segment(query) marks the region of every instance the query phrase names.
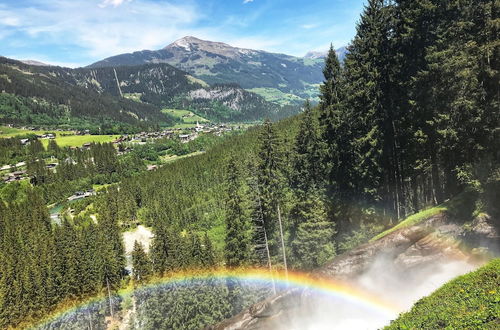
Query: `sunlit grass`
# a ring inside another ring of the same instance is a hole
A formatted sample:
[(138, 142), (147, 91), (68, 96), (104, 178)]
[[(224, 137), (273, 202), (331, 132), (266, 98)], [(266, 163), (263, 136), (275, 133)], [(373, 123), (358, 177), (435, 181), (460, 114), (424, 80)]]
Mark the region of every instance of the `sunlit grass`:
[[(70, 136), (58, 136), (55, 140), (60, 147), (80, 147), (84, 144), (89, 143), (106, 143), (111, 142), (117, 139), (120, 135), (72, 135)], [(49, 139), (43, 139), (42, 142), (45, 148), (49, 144)]]
[(399, 223), (395, 226), (379, 234), (371, 239), (370, 241), (375, 241), (386, 236), (391, 233), (402, 228), (406, 228), (414, 225), (419, 223), (424, 220), (441, 213), (447, 210), (447, 207), (443, 205), (438, 205), (440, 206), (433, 207), (422, 211), (412, 215), (407, 218)]
[(401, 314), (387, 329), (500, 329), (500, 259), (495, 259), (485, 266), (474, 272), (459, 277), (449, 282), (427, 297), (420, 299), (409, 312)]

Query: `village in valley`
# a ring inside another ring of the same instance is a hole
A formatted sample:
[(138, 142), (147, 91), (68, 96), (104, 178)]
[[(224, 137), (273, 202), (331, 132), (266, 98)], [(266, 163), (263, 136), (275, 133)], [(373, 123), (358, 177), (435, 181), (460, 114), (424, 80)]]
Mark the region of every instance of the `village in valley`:
[[(91, 135), (89, 130), (85, 130), (65, 131), (61, 129), (52, 129), (48, 128), (44, 129), (29, 127), (22, 127), (16, 128), (11, 125), (5, 126), (10, 129), (16, 129), (26, 134), (19, 135), (19, 143), (23, 146), (28, 147), (32, 140), (35, 139), (42, 141), (46, 147), (49, 141), (53, 140), (58, 143), (66, 138), (75, 138), (80, 137), (75, 141), (79, 141), (78, 145), (72, 145), (64, 146), (72, 150), (89, 150), (93, 143), (102, 142), (112, 142), (116, 147), (117, 156), (121, 156), (134, 150), (134, 146), (153, 143), (157, 140), (164, 139), (174, 139), (184, 144), (194, 140), (203, 135), (211, 135), (219, 137), (234, 131), (239, 131), (247, 127), (248, 125), (203, 122), (201, 125), (198, 121), (189, 127), (177, 128), (166, 128), (158, 131), (142, 132), (135, 134), (113, 135)], [(0, 164), (0, 176), (4, 184), (30, 179), (26, 167), (28, 163), (24, 160), (11, 164)], [(57, 159), (51, 157), (45, 161), (47, 170), (55, 171), (59, 164)], [(78, 199), (91, 196), (87, 193), (75, 194), (67, 199)], [(160, 164), (147, 164), (147, 171), (156, 170)], [(69, 157), (63, 161), (70, 162), (75, 162)], [(107, 139), (95, 139), (98, 137), (107, 137)], [(0, 127), (0, 137), (2, 133), (2, 127)]]

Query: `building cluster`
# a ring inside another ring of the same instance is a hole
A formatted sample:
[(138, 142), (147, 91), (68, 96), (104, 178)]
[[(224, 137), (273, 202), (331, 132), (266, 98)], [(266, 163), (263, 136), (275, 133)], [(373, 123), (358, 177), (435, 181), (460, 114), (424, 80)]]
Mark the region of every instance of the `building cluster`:
[(20, 181), (28, 178), (26, 175), (27, 171), (25, 170), (18, 170), (20, 171), (16, 171), (8, 173), (7, 175), (3, 177), (3, 182), (5, 183), (9, 183), (17, 181)]
[(180, 139), (181, 142), (186, 143), (195, 139), (199, 136), (200, 133), (211, 133), (220, 136), (226, 132), (230, 132), (234, 129), (224, 124), (211, 124), (202, 125), (198, 123), (194, 127), (171, 129), (166, 129), (161, 131), (149, 132), (143, 132), (132, 135), (124, 135), (114, 141), (115, 144), (119, 144), (125, 142), (132, 142), (140, 144), (144, 144), (151, 139), (172, 138), (176, 137)]

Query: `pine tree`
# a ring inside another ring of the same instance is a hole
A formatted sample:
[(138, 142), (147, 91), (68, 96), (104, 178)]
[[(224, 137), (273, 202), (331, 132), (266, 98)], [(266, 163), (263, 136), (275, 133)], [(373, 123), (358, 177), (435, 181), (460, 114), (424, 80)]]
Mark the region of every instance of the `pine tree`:
[(135, 241), (134, 244), (134, 248), (132, 252), (132, 260), (133, 274), (133, 278), (136, 283), (141, 283), (147, 281), (151, 275), (152, 271), (151, 263), (142, 243)]
[(226, 233), (224, 253), (227, 267), (238, 267), (246, 264), (249, 260), (250, 247), (248, 222), (249, 218), (247, 203), (244, 198), (242, 190), (242, 175), (241, 171), (237, 165), (235, 159), (231, 158), (226, 169), (227, 174), (226, 183)]
[(320, 87), (320, 126), (322, 134), (323, 144), (321, 148), (322, 156), (321, 160), (324, 172), (321, 178), (328, 182), (328, 186), (331, 196), (333, 187), (336, 184), (338, 171), (336, 169), (340, 168), (340, 152), (346, 152), (341, 149), (347, 145), (342, 145), (340, 139), (348, 138), (340, 136), (340, 130), (342, 110), (342, 103), (344, 100), (342, 69), (336, 53), (332, 44), (326, 58), (323, 73), (325, 79), (323, 83)]
[(50, 139), (46, 150), (53, 156), (58, 158), (62, 151), (60, 147), (58, 145), (55, 139)]
[(259, 151), (257, 176), (261, 198), (261, 203), (263, 223), (267, 233), (271, 255), (277, 255), (280, 238), (279, 230), (280, 204), (283, 198), (284, 182), (285, 178), (283, 174), (284, 163), (282, 153), (282, 143), (279, 138), (271, 121), (266, 121), (263, 126), (262, 130), (259, 137), (260, 146)]
[(122, 237), (118, 220), (118, 206), (116, 202), (116, 194), (109, 190), (105, 197), (104, 202), (100, 207), (98, 216), (99, 238), (102, 244), (103, 251), (102, 249), (104, 277), (101, 281), (107, 285), (107, 281), (113, 288), (117, 288), (122, 277), (125, 266), (125, 257)]
[(203, 266), (207, 268), (211, 268), (215, 266), (216, 264), (216, 258), (214, 248), (212, 242), (209, 237), (207, 233), (205, 233), (203, 241)]
[(324, 169), (322, 161), (321, 148), (322, 146), (318, 122), (309, 101), (305, 101), (304, 112), (294, 146), (294, 153), (292, 177), (292, 187), (306, 193), (311, 189), (318, 189), (324, 186), (324, 181), (323, 177)]
[(294, 238), (291, 243), (292, 247), (292, 257), (293, 263), (296, 268), (307, 269), (313, 269), (321, 266), (335, 256), (335, 248), (333, 238), (335, 233), (334, 224), (328, 220), (324, 201), (322, 199), (321, 194), (317, 191), (310, 191), (307, 195), (303, 195), (299, 200), (296, 207), (292, 210), (292, 217), (297, 228), (294, 232)]
[(171, 268), (171, 265), (173, 256), (171, 242), (171, 237), (165, 225), (161, 223), (155, 227), (154, 232), (155, 235), (151, 244), (151, 259), (154, 272), (160, 275), (162, 275)]

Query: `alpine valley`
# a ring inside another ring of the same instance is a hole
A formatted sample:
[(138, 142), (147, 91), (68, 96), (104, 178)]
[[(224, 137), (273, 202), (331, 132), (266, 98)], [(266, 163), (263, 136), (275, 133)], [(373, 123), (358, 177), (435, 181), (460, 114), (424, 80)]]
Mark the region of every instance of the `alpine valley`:
[[(4, 0), (0, 6), (0, 52), (9, 57), (0, 57), (0, 329), (194, 330), (387, 329), (500, 329), (500, 0), (241, 0), (237, 1), (173, 0)], [(195, 33), (219, 38), (305, 56), (297, 57), (186, 37), (158, 50), (117, 55), (86, 65), (103, 57), (133, 49), (159, 47), (183, 35)], [(320, 51), (334, 40), (350, 40), (347, 46)], [(49, 60), (82, 65), (76, 68), (49, 65)]]

